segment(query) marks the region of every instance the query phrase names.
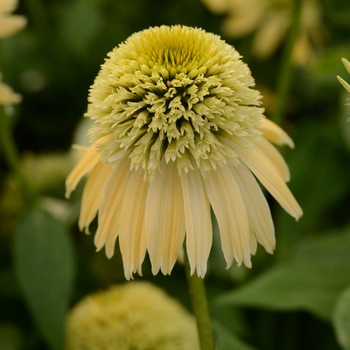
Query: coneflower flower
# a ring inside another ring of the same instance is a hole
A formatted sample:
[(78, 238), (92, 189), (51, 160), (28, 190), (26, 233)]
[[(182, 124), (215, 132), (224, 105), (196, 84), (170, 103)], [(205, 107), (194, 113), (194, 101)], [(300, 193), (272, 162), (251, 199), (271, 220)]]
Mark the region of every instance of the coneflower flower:
[(104, 350), (109, 349), (128, 350), (132, 349), (145, 350), (199, 350), (199, 344), (195, 320), (177, 300), (171, 298), (159, 288), (147, 282), (132, 282), (123, 285), (113, 286), (105, 290), (87, 296), (78, 303), (70, 312), (67, 319), (66, 334), (66, 350)]
[[(8, 37), (14, 34), (20, 30), (26, 25), (27, 21), (23, 16), (15, 15), (11, 14), (12, 10), (13, 12), (17, 6), (17, 0), (0, 0), (0, 38)], [(7, 106), (21, 101), (21, 96), (13, 92), (13, 91), (9, 86), (2, 82), (2, 75), (0, 71), (0, 105)]]
[(97, 251), (105, 247), (108, 258), (114, 254), (115, 243), (118, 236), (126, 279), (130, 279), (137, 270), (141, 274), (141, 266), (147, 250), (150, 257), (153, 273), (170, 274), (185, 241), (192, 275), (195, 271), (203, 278), (207, 269), (207, 262), (212, 243), (211, 207), (219, 223), (223, 253), (229, 268), (235, 258), (237, 263), (251, 267), (251, 255), (256, 252), (258, 242), (271, 254), (275, 248), (274, 226), (267, 202), (255, 178), (269, 191), (288, 213), (297, 219), (302, 215), (302, 211), (285, 183), (289, 178), (289, 170), (281, 155), (270, 143), (294, 145), (292, 141), (282, 129), (264, 117), (260, 104), (261, 94), (254, 88), (254, 82), (249, 69), (240, 59), (239, 53), (216, 35), (197, 29), (178, 25), (155, 27), (136, 33), (110, 52), (90, 90), (87, 115), (95, 121), (89, 133), (92, 144), (66, 180), (67, 198), (85, 174), (91, 171), (84, 189), (79, 224), (80, 229), (87, 230), (98, 211), (98, 227), (95, 237)]
[[(339, 76), (337, 76), (337, 78), (339, 81), (348, 92), (350, 92), (350, 85), (343, 79)], [(350, 72), (350, 63), (347, 59), (343, 58), (342, 57), (342, 61), (345, 67), (348, 72), (349, 74)]]
[(24, 16), (17, 15), (10, 14), (15, 10), (17, 6), (18, 0), (0, 0), (0, 38), (8, 37), (14, 34), (20, 30), (25, 26), (27, 22)]
[[(222, 26), (223, 33), (229, 37), (236, 38), (243, 37), (253, 32), (252, 50), (257, 58), (265, 59), (271, 56), (285, 39), (288, 31), (291, 26), (294, 19), (294, 13), (295, 0), (201, 0), (213, 13), (220, 14), (227, 13)], [(300, 25), (293, 52), (293, 60), (295, 64), (303, 66), (307, 64), (315, 55), (317, 51), (322, 45), (327, 33), (325, 28), (322, 23), (322, 13), (319, 1), (315, 0), (302, 0), (302, 7), (301, 12)]]

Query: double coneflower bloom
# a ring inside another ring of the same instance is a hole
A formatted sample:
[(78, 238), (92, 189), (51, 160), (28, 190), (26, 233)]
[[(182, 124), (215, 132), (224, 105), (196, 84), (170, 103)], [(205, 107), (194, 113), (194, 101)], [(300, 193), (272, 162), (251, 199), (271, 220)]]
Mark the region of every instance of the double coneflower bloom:
[(141, 273), (141, 266), (147, 250), (150, 258), (153, 273), (170, 274), (181, 249), (185, 245), (192, 272), (203, 278), (207, 269), (207, 262), (212, 243), (211, 207), (219, 224), (223, 252), (228, 266), (234, 261), (251, 267), (251, 255), (255, 253), (259, 242), (270, 254), (275, 248), (274, 226), (268, 204), (256, 179), (268, 190), (288, 213), (297, 219), (302, 215), (302, 211), (285, 183), (289, 178), (289, 170), (282, 157), (271, 143), (293, 147), (293, 142), (284, 131), (264, 117), (260, 104), (261, 94), (254, 88), (254, 82), (249, 69), (241, 60), (238, 52), (215, 35), (201, 30), (178, 25), (156, 27), (134, 34), (110, 53), (91, 87), (87, 115), (95, 121), (88, 134), (92, 144), (67, 179), (67, 197), (84, 175), (90, 172), (84, 189), (79, 222), (79, 228), (87, 230), (98, 211), (98, 226), (95, 238), (97, 251), (105, 247), (107, 256), (112, 257), (118, 236), (126, 278), (130, 279), (135, 272)]
[[(253, 32), (252, 47), (253, 53), (259, 58), (264, 59), (271, 56), (285, 39), (288, 31), (294, 20), (295, 0), (202, 0), (211, 11), (217, 14), (227, 14), (223, 22), (222, 29), (224, 34), (233, 38), (241, 38)], [(293, 60), (296, 65), (305, 65), (314, 57), (316, 52), (323, 44), (326, 34), (326, 30), (322, 23), (322, 15), (321, 6), (318, 0), (301, 0), (302, 4), (299, 29), (293, 52)]]
[[(0, 38), (5, 38), (10, 36), (16, 33), (23, 28), (26, 24), (26, 20), (23, 16), (15, 15), (11, 14), (17, 6), (17, 0), (0, 0)], [(20, 95), (13, 92), (13, 91), (9, 86), (2, 82), (2, 75), (0, 71), (0, 105), (10, 105), (19, 102), (21, 99)]]

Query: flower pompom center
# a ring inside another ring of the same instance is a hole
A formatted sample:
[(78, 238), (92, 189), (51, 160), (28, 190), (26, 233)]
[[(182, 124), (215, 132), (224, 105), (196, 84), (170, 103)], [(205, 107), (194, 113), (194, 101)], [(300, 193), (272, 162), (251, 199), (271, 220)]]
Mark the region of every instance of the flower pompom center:
[(252, 89), (254, 82), (249, 69), (240, 59), (239, 53), (216, 35), (201, 30), (177, 25), (172, 27), (163, 26), (153, 28), (134, 34), (110, 53), (90, 90), (88, 116), (96, 121), (90, 132), (91, 141), (96, 143), (102, 136), (111, 135), (109, 140), (100, 146), (101, 160), (107, 163), (118, 163), (123, 155), (128, 152), (132, 168), (143, 168), (147, 179), (152, 179), (162, 160), (175, 162), (179, 172), (197, 169), (204, 173), (224, 164), (237, 162), (237, 155), (225, 143), (222, 138), (228, 134), (249, 144), (248, 139), (259, 137), (257, 128), (264, 109), (255, 107), (260, 104), (260, 93)]

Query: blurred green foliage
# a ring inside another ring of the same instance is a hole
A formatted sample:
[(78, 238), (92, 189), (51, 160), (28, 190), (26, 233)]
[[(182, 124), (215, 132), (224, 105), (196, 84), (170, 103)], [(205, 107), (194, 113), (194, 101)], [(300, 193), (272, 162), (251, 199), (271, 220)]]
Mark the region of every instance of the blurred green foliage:
[[(277, 250), (273, 257), (259, 249), (250, 269), (234, 266), (226, 271), (216, 230), (206, 283), (215, 331), (221, 349), (257, 349), (266, 350), (319, 349), (323, 350), (350, 349), (350, 253), (350, 121), (350, 106), (346, 105), (349, 95), (335, 78), (339, 75), (349, 82), (350, 77), (341, 63), (342, 56), (350, 60), (350, 4), (348, 0), (318, 0), (322, 10), (322, 21), (328, 32), (324, 47), (317, 52), (317, 60), (308, 66), (295, 68), (283, 125), (297, 145), (294, 150), (281, 149), (291, 170), (290, 188), (304, 210), (304, 215), (297, 224), (269, 198), (276, 226)], [(27, 16), (28, 26), (18, 34), (2, 41), (1, 70), (7, 83), (24, 98), (10, 118), (16, 144), (23, 160), (30, 152), (33, 157), (54, 152), (68, 153), (76, 132), (76, 128), (86, 109), (88, 89), (108, 52), (134, 32), (156, 25), (182, 24), (199, 27), (220, 35), (223, 15), (214, 15), (198, 0), (60, 0), (22, 0), (16, 13)], [(35, 167), (25, 175), (39, 195), (33, 208), (27, 207), (1, 152), (0, 155), (1, 224), (0, 229), (0, 350), (62, 349), (65, 313), (72, 304), (90, 292), (124, 280), (120, 256), (107, 260), (103, 252), (95, 253), (92, 238), (77, 231), (77, 221), (81, 188), (74, 193), (71, 201), (64, 204), (63, 174), (47, 186), (36, 186), (33, 181), (40, 177)], [(266, 116), (272, 115), (278, 69), (283, 48), (263, 62), (253, 57), (250, 50), (252, 35), (239, 39), (222, 38), (237, 48), (251, 68), (257, 84), (266, 94)], [(152, 276), (146, 260), (143, 278), (159, 285), (189, 308), (186, 282), (182, 266), (178, 265), (171, 276)]]

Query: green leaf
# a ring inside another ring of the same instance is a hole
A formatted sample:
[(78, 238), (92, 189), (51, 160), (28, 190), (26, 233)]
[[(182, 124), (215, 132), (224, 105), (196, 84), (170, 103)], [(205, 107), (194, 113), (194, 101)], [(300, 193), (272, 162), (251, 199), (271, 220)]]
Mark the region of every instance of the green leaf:
[(350, 250), (350, 232), (348, 228), (345, 232), (337, 233), (333, 232), (317, 237), (298, 248), (291, 260), (273, 267), (241, 287), (218, 297), (215, 302), (220, 304), (253, 307), (258, 307), (276, 310), (307, 310), (324, 319), (330, 319), (338, 295), (349, 283), (350, 260), (348, 255)]
[(342, 347), (343, 349), (348, 350), (350, 349), (350, 287), (348, 287), (340, 296), (336, 304), (333, 319), (333, 323), (338, 342)]
[(219, 350), (233, 350), (231, 349), (240, 350), (253, 350), (256, 349), (247, 344), (240, 339), (234, 334), (228, 331), (221, 323), (217, 322), (213, 322), (213, 327), (216, 340), (218, 347)]
[(15, 270), (26, 301), (38, 328), (42, 335), (50, 345), (52, 349), (62, 349), (64, 336), (64, 324), (66, 312), (70, 298), (74, 274), (74, 267), (72, 247), (67, 232), (62, 224), (44, 211), (37, 209), (33, 209), (23, 219), (16, 233), (14, 244), (14, 256)]

